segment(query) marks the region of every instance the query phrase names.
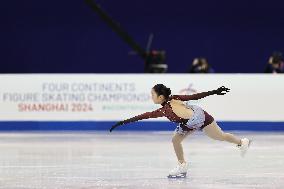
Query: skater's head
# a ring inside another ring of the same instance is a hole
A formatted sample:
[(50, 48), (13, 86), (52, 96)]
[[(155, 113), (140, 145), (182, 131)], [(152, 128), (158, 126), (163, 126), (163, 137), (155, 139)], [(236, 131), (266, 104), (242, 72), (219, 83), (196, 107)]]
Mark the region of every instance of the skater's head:
[(155, 104), (161, 104), (165, 102), (169, 97), (171, 94), (171, 89), (166, 87), (165, 85), (161, 84), (156, 84), (152, 89), (151, 93), (152, 95), (152, 99)]

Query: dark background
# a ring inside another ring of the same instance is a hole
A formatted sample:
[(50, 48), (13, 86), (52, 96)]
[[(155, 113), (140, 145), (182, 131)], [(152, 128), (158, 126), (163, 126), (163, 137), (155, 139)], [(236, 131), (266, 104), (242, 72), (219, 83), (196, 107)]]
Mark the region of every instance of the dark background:
[[(200, 1), (184, 0), (176, 1), (154, 0), (97, 0), (101, 7), (113, 17), (141, 46), (145, 47), (150, 33), (154, 33), (153, 49), (164, 49), (167, 53), (167, 62), (170, 73), (185, 73), (195, 56), (205, 56), (217, 73), (258, 73), (263, 72), (269, 56), (275, 50), (284, 51), (283, 43), (284, 25), (284, 1), (230, 1), (226, 0), (214, 1)], [(12, 1), (2, 1), (0, 8), (1, 29), (0, 44), (0, 53), (1, 73), (142, 73), (144, 68), (142, 60), (137, 56), (129, 56), (130, 47), (125, 43), (81, 0), (51, 0), (47, 1), (31, 0), (16, 0)]]

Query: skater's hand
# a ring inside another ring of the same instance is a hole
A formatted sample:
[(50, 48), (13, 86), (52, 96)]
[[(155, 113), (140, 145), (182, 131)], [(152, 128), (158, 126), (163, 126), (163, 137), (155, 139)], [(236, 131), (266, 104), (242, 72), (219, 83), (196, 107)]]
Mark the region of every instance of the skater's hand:
[(214, 90), (214, 93), (218, 95), (222, 95), (227, 94), (225, 93), (230, 91), (230, 89), (223, 86), (221, 87), (220, 87), (216, 90)]
[(122, 121), (117, 122), (116, 124), (111, 127), (110, 132), (112, 132), (112, 130), (119, 126), (124, 124), (124, 122)]

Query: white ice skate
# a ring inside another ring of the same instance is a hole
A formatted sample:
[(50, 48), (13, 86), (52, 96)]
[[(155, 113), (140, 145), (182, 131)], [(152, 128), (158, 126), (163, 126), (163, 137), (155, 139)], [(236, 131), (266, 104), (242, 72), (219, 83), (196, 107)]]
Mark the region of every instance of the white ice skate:
[(238, 149), (239, 148), (241, 152), (241, 156), (244, 157), (245, 155), (246, 154), (251, 142), (252, 141), (246, 138), (242, 138), (244, 139), (241, 139), (241, 145), (238, 145)]
[(188, 168), (188, 163), (185, 162), (183, 163), (182, 164), (178, 162), (178, 164), (175, 168), (171, 170), (168, 176), (168, 178), (186, 178), (186, 176)]

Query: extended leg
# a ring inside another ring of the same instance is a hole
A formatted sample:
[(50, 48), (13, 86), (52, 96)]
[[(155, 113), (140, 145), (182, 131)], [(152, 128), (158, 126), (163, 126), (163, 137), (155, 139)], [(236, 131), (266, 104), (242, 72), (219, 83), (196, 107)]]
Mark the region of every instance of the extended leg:
[(225, 141), (239, 145), (241, 145), (241, 139), (237, 137), (230, 133), (226, 133), (222, 131), (220, 127), (219, 127), (215, 121), (214, 121), (203, 129), (204, 133), (209, 137), (216, 140)]

